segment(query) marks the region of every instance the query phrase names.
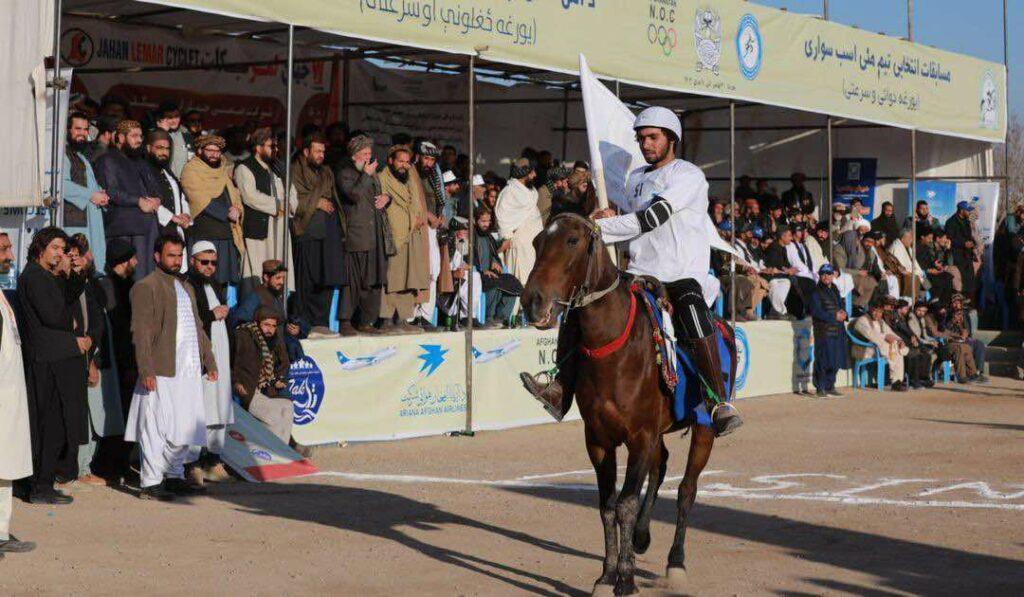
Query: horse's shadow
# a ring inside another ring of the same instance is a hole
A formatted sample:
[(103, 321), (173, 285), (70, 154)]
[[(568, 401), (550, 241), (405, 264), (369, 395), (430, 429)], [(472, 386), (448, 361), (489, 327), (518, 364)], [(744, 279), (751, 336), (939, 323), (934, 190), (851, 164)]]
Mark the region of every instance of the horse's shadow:
[[(785, 548), (791, 557), (874, 576), (877, 580), (869, 587), (850, 585), (828, 578), (803, 578), (805, 582), (818, 586), (821, 592), (848, 592), (863, 595), (923, 594), (1019, 594), (1024, 582), (1024, 561), (976, 553), (831, 526), (819, 525), (788, 518), (700, 502), (699, 492), (696, 504), (687, 527), (735, 539)], [(594, 493), (545, 488), (504, 488), (519, 494), (592, 508), (591, 524), (600, 525)], [(675, 499), (659, 499), (651, 519), (674, 526), (676, 518)], [(653, 529), (654, 544), (671, 542), (671, 531)], [(691, 537), (686, 544), (689, 549), (700, 552), (699, 538)]]
[(239, 484), (224, 485), (208, 497), (238, 506), (240, 511), (260, 516), (268, 516), (318, 524), (390, 540), (446, 565), (458, 567), (490, 578), (516, 590), (542, 595), (589, 595), (588, 591), (577, 589), (563, 582), (528, 570), (452, 548), (444, 536), (434, 544), (423, 541), (405, 532), (402, 527), (420, 530), (440, 530), (446, 526), (456, 525), (489, 532), (507, 539), (525, 543), (546, 551), (551, 558), (575, 557), (600, 562), (599, 556), (578, 550), (522, 532), (507, 529), (443, 510), (436, 505), (377, 490), (309, 483), (283, 485), (263, 485)]

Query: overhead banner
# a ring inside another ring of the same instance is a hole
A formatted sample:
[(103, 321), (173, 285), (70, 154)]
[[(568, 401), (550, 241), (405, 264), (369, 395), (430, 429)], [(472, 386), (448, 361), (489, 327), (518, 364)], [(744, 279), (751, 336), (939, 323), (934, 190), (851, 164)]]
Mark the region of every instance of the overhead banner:
[(833, 190), (833, 201), (842, 202), (849, 206), (854, 199), (858, 199), (865, 207), (869, 209), (868, 213), (873, 213), (877, 175), (877, 168), (878, 160), (874, 158), (838, 158), (833, 160), (832, 168)]
[[(262, 125), (284, 122), (286, 110), (285, 102), (286, 66), (280, 64), (231, 66), (233, 64), (286, 59), (286, 53), (274, 46), (272, 54), (265, 43), (250, 40), (186, 35), (154, 27), (133, 26), (87, 18), (68, 16), (62, 22), (61, 51), (62, 63), (76, 68), (72, 86), (73, 105), (87, 97), (99, 102), (107, 95), (126, 99), (131, 105), (131, 117), (142, 120), (163, 101), (174, 100), (183, 111), (196, 110), (202, 114), (204, 127), (218, 129), (252, 122)], [(293, 71), (295, 113), (298, 124), (327, 122), (327, 108), (331, 85), (337, 86), (330, 61), (296, 62)], [(183, 69), (180, 73), (160, 71), (118, 72), (124, 68), (154, 68)], [(310, 55), (307, 50), (296, 48), (296, 58)]]
[(572, 0), (312, 0), (285, 3), (278, 0), (175, 0), (161, 3), (251, 18), (267, 19), (334, 32), (358, 38), (480, 56), (484, 59), (570, 73), (578, 72), (577, 55), (585, 53), (595, 73), (629, 83), (696, 94), (739, 99), (908, 128), (996, 142), (1004, 141), (1006, 125), (1006, 73), (1003, 65), (879, 35), (811, 17), (773, 9), (738, 0)]

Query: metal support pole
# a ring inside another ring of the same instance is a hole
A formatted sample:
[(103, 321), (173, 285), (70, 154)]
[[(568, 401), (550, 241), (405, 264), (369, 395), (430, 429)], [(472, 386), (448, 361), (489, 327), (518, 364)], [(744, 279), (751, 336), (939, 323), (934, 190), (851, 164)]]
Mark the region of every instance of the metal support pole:
[(833, 258), (833, 246), (838, 239), (834, 238), (835, 230), (833, 230), (831, 209), (834, 201), (833, 196), (833, 181), (832, 174), (833, 152), (832, 117), (829, 115), (826, 122), (826, 142), (827, 148), (826, 157), (827, 161), (826, 168), (827, 185), (826, 192), (822, 195), (827, 197), (827, 209), (821, 211), (823, 215), (827, 213), (829, 229), (829, 241), (827, 249), (830, 263)]
[(827, 0), (823, 0), (823, 5), (822, 16), (825, 21), (829, 20), (829, 1)]
[(563, 105), (562, 120), (563, 124), (562, 137), (561, 158), (562, 162), (566, 160), (568, 139), (569, 97), (569, 90), (567, 87), (563, 89)]
[(911, 215), (912, 229), (913, 241), (912, 239), (911, 266), (911, 292), (912, 302), (916, 302), (917, 298), (917, 285), (914, 274), (914, 266), (916, 266), (916, 242), (917, 244), (916, 232), (917, 228), (916, 223), (916, 190), (917, 158), (916, 135), (916, 129), (911, 129), (911, 170), (910, 189), (908, 195), (908, 211)]
[(913, 21), (914, 9), (913, 0), (907, 0), (907, 37), (908, 41), (913, 41)]
[[(736, 232), (735, 209), (735, 103), (730, 100), (730, 195), (729, 214), (733, 237), (735, 239)], [(730, 306), (730, 317), (732, 325), (735, 329), (736, 321), (736, 270), (735, 257), (730, 257), (730, 294), (729, 298)]]
[(468, 316), (465, 339), (465, 367), (466, 407), (465, 434), (473, 434), (473, 332), (475, 320), (472, 257), (474, 253), (475, 222), (474, 215), (475, 202), (472, 193), (472, 184), (475, 168), (475, 63), (476, 54), (469, 56), (468, 81), (468, 121), (469, 137), (468, 141), (470, 161), (467, 176), (469, 181), (470, 191), (468, 203), (468, 226), (470, 231), (468, 235), (468, 251), (470, 262), (470, 267), (466, 274)]
[[(293, 72), (294, 46), (294, 25), (288, 25), (288, 46), (286, 90), (286, 122), (285, 126), (286, 136), (284, 148), (279, 147), (279, 155), (283, 155), (285, 172), (284, 181), (284, 229), (282, 254), (284, 263), (287, 267), (290, 241), (290, 222), (291, 170), (290, 166), (292, 151)], [(284, 300), (284, 310), (286, 318), (288, 313), (288, 279), (286, 275), (283, 294)]]
[[(1004, 217), (1007, 217), (1011, 212), (1010, 180), (1009, 165), (1009, 154), (1010, 150), (1009, 143), (1009, 124), (1007, 121), (1006, 126), (1006, 135), (1004, 139), (1004, 196), (1005, 212)], [(1003, 0), (1003, 36), (1004, 66), (1006, 73), (1006, 81), (1009, 82), (1008, 49), (1007, 6), (1007, 0)], [(1006, 85), (1006, 97), (1004, 103), (1005, 106), (1010, 106), (1009, 99), (1009, 84)]]
[(352, 61), (349, 51), (345, 51), (343, 57), (342, 88), (342, 113), (341, 118), (347, 127), (350, 127), (349, 113), (350, 105), (350, 69)]
[(52, 225), (61, 225), (60, 216), (62, 212), (61, 199), (58, 195), (58, 183), (62, 164), (62, 160), (58, 150), (61, 131), (59, 126), (61, 121), (59, 112), (60, 102), (60, 92), (67, 83), (61, 79), (60, 64), (60, 48), (62, 0), (55, 0), (54, 15), (53, 64), (53, 75), (51, 81), (53, 97), (50, 178), (50, 216)]

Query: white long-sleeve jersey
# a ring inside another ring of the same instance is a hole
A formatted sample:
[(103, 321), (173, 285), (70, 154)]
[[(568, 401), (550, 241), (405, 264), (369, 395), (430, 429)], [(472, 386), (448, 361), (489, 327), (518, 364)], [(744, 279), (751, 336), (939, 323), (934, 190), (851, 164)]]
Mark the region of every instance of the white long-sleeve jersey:
[[(628, 196), (610, 198), (619, 208), (623, 215), (597, 220), (605, 241), (610, 243), (629, 241), (629, 273), (652, 276), (663, 282), (671, 282), (686, 278), (694, 278), (703, 287), (708, 288), (711, 243), (708, 237), (709, 230), (714, 234), (714, 227), (708, 215), (708, 184), (702, 171), (692, 163), (678, 159), (658, 169), (639, 168), (630, 173), (625, 188)], [(656, 197), (661, 197), (671, 208), (671, 214), (665, 222), (643, 233), (640, 220), (641, 213), (651, 205)]]

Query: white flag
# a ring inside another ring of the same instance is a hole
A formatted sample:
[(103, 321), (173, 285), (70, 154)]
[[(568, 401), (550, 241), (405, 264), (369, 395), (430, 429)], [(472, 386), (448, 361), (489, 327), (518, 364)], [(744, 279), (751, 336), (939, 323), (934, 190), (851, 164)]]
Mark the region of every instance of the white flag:
[(580, 80), (592, 170), (600, 207), (605, 209), (610, 203), (618, 203), (617, 199), (625, 196), (625, 180), (631, 171), (646, 164), (635, 138), (633, 127), (635, 116), (589, 69), (584, 55), (580, 54)]
[[(628, 175), (635, 169), (647, 165), (638, 145), (633, 127), (635, 116), (590, 70), (584, 55), (580, 54), (580, 80), (592, 170), (600, 207), (605, 208), (611, 203), (618, 204), (626, 195), (625, 185)], [(705, 231), (710, 247), (739, 256), (738, 252), (721, 238), (709, 216), (705, 216)]]

